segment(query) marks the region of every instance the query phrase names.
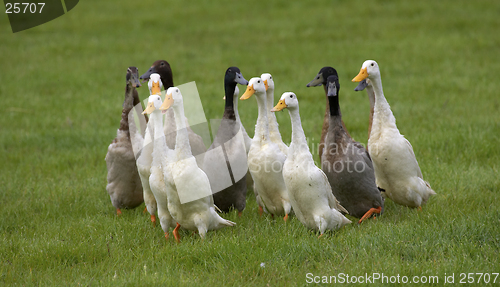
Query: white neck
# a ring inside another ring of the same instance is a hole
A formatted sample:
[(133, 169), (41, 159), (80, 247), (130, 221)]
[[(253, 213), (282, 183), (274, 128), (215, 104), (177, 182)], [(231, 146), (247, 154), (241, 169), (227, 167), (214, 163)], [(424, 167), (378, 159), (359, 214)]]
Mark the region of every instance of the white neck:
[(279, 130), (279, 126), (278, 126), (276, 118), (275, 113), (270, 111), (270, 108), (274, 106), (274, 88), (269, 88), (266, 92), (267, 113), (268, 119), (269, 127), (268, 127), (271, 138), (274, 142), (275, 139), (272, 137), (279, 136), (279, 140), (278, 138), (277, 140), (281, 141), (281, 136)]
[(239, 98), (238, 95), (234, 95), (233, 98), (233, 109), (235, 114), (236, 120), (237, 122), (241, 123), (241, 122), (238, 110), (238, 102)]
[(395, 128), (397, 129), (396, 122), (395, 118), (385, 97), (383, 93), (382, 82), (380, 77), (376, 77), (375, 79), (369, 79), (371, 80), (375, 96), (374, 112), (372, 128), (372, 132), (373, 134), (373, 129), (378, 128), (380, 129), (381, 126)]
[(292, 153), (294, 149), (301, 150), (305, 149), (309, 150), (308, 147), (307, 140), (304, 131), (302, 127), (301, 122), (299, 111), (299, 108), (297, 107), (298, 108), (288, 109), (291, 120), (292, 132), (292, 138), (290, 146), (289, 154), (291, 154)]
[(267, 141), (269, 138), (268, 116), (267, 99), (267, 98), (265, 94), (259, 95), (257, 95), (257, 91), (255, 95), (258, 105), (258, 116), (255, 131), (254, 139), (263, 140)]
[(186, 158), (192, 156), (188, 133), (185, 121), (184, 110), (183, 104), (179, 104), (172, 107), (174, 111), (176, 127), (177, 127), (177, 132), (175, 149), (178, 160)]

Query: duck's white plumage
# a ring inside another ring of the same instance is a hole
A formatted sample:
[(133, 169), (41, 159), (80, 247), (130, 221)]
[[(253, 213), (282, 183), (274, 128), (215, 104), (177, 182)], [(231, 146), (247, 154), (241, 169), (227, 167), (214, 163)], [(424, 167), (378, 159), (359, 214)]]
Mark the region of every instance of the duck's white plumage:
[(368, 143), (370, 154), (373, 162), (377, 184), (381, 188), (385, 190), (384, 195), (399, 204), (411, 207), (419, 207), (426, 203), (430, 196), (434, 195), (435, 191), (430, 187), (429, 183), (424, 180), (421, 171), (410, 143), (399, 131), (397, 127), (395, 118), (383, 93), (382, 83), (378, 63), (372, 60), (368, 60), (363, 63), (360, 73), (352, 81), (359, 81), (368, 78), (371, 82), (375, 95), (375, 101), (372, 127)]
[(195, 157), (192, 155), (185, 123), (184, 118), (184, 109), (181, 91), (176, 87), (172, 87), (167, 90), (166, 98), (161, 109), (166, 110), (171, 107), (174, 111), (175, 119), (178, 130), (177, 133), (175, 149), (170, 167), (173, 180), (177, 191), (168, 196), (168, 204), (169, 210), (176, 222), (185, 229), (198, 231), (201, 237), (204, 238), (208, 230), (214, 230), (222, 228), (226, 226), (234, 226), (235, 223), (224, 219), (217, 214), (213, 202), (212, 193), (207, 175), (198, 167)]
[(291, 210), (291, 206), (286, 187), (283, 178), (282, 169), (286, 156), (275, 143), (271, 141), (269, 133), (267, 114), (268, 112), (266, 91), (264, 81), (259, 77), (255, 77), (250, 80), (246, 91), (240, 99), (247, 99), (255, 94), (258, 104), (258, 116), (254, 135), (248, 156), (248, 166), (254, 181), (254, 185), (258, 192), (257, 201), (264, 206), (269, 213), (279, 215), (284, 215), (286, 220)]
[(135, 161), (134, 145), (142, 145), (143, 139), (140, 135), (135, 135), (133, 139), (129, 130), (135, 129), (135, 124), (129, 121), (129, 113), (133, 108), (136, 102), (140, 104), (137, 91), (135, 88), (140, 86), (138, 79), (138, 71), (136, 67), (129, 67), (127, 71), (127, 83), (124, 102), (123, 103), (122, 118), (120, 122), (120, 127), (117, 131), (116, 137), (108, 147), (108, 151), (105, 158), (108, 172), (107, 175), (107, 183), (106, 190), (107, 190), (113, 205), (116, 209), (119, 215), (122, 208), (135, 208), (143, 202), (143, 192), (141, 183)]
[[(165, 137), (163, 131), (163, 117), (160, 108), (163, 103), (159, 94), (149, 96), (148, 106), (144, 112), (145, 113), (150, 115), (150, 121), (149, 121), (154, 128), (154, 139), (149, 181), (149, 185), (155, 199), (157, 206), (158, 216), (161, 226), (165, 233), (167, 239), (168, 239), (169, 229), (176, 226), (176, 222), (172, 217), (168, 209), (168, 194), (174, 192), (175, 187), (172, 183), (172, 177), (170, 173), (169, 164), (173, 151), (168, 148), (165, 141)], [(153, 77), (151, 77), (149, 81), (153, 81)], [(176, 235), (177, 242), (179, 239)]]
[(295, 214), (302, 224), (308, 228), (318, 230), (322, 234), (328, 229), (337, 229), (352, 222), (339, 211), (346, 212), (346, 210), (338, 203), (333, 194), (327, 178), (323, 171), (316, 166), (310, 152), (304, 132), (301, 124), (298, 101), (296, 95), (291, 92), (287, 92), (282, 95), (278, 104), (274, 107), (272, 111), (279, 111), (284, 108), (288, 108), (292, 124), (292, 141), (288, 149), (288, 155), (283, 168), (283, 176), (289, 195), (290, 200)]

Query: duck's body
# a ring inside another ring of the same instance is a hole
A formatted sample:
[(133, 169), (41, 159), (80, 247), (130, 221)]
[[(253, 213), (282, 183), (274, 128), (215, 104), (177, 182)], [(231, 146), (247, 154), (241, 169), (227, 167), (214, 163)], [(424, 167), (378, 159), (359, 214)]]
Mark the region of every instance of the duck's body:
[(408, 140), (400, 133), (397, 127), (395, 118), (383, 93), (380, 71), (377, 62), (370, 60), (364, 62), (360, 72), (352, 81), (361, 81), (367, 78), (371, 80), (375, 96), (375, 101), (372, 127), (368, 144), (371, 156), (374, 166), (377, 184), (381, 189), (385, 190), (384, 195), (399, 204), (411, 207), (420, 207), (427, 202), (430, 196), (435, 194), (428, 183), (424, 180), (412, 147)]
[[(198, 167), (195, 157), (192, 155), (184, 119), (184, 109), (182, 100), (182, 96), (178, 88), (172, 87), (167, 90), (166, 98), (161, 110), (168, 110), (171, 106), (174, 111), (176, 124), (179, 129), (177, 134), (176, 141), (175, 150), (170, 168), (172, 176), (177, 192), (168, 195), (168, 207), (171, 214), (177, 223), (185, 229), (197, 231), (203, 239), (207, 231), (235, 225), (235, 223), (222, 218), (216, 213), (213, 202), (212, 193), (209, 180), (206, 174)], [(176, 228), (173, 232), (175, 236), (178, 228)]]
[[(157, 204), (154, 193), (151, 189), (150, 181), (152, 164), (153, 164), (153, 156), (155, 137), (155, 126), (150, 120), (147, 124), (142, 148), (139, 156), (137, 159), (136, 163), (143, 189), (143, 197), (146, 208), (151, 217), (151, 221), (156, 225)], [(158, 74), (154, 73), (149, 80), (148, 87), (151, 95), (160, 95), (162, 83)]]
[(273, 111), (278, 111), (288, 107), (292, 125), (292, 141), (288, 149), (288, 154), (283, 169), (283, 176), (288, 192), (291, 204), (296, 215), (303, 225), (310, 229), (319, 230), (322, 235), (328, 229), (337, 229), (351, 222), (340, 213), (340, 211), (347, 212), (337, 201), (333, 195), (329, 182), (324, 172), (315, 165), (312, 155), (309, 150), (304, 132), (300, 120), (298, 101), (294, 93), (289, 92), (283, 94), (278, 104), (274, 107)]
[[(153, 193), (157, 206), (158, 216), (161, 226), (165, 233), (166, 238), (168, 239), (169, 231), (170, 228), (176, 227), (176, 222), (172, 217), (168, 209), (168, 194), (175, 192), (175, 188), (170, 171), (169, 164), (171, 162), (170, 158), (173, 151), (168, 148), (165, 142), (163, 130), (163, 117), (160, 111), (160, 109), (162, 102), (160, 95), (151, 95), (149, 98), (148, 106), (144, 112), (146, 114), (150, 114), (150, 121), (149, 121), (154, 128), (154, 139), (152, 157), (152, 161), (150, 170), (149, 185), (152, 193)], [(179, 241), (178, 236), (175, 240)]]
[[(140, 103), (136, 87), (141, 87), (138, 78), (138, 71), (136, 67), (128, 67), (126, 78), (127, 82), (121, 120), (120, 127), (117, 131), (117, 136), (108, 147), (108, 151), (105, 158), (108, 172), (106, 189), (109, 195), (113, 205), (116, 208), (117, 214), (121, 214), (121, 208), (135, 208), (143, 202), (143, 192), (141, 183), (137, 168), (131, 136), (128, 118), (129, 113), (135, 105)], [(142, 145), (142, 139), (141, 137), (136, 140), (137, 144)]]
[[(247, 172), (247, 153), (243, 135), (241, 122), (236, 116), (236, 110), (234, 104), (234, 96), (237, 83), (245, 85), (248, 83), (243, 77), (237, 67), (229, 67), (226, 72), (224, 81), (225, 93), (225, 108), (221, 123), (213, 142), (205, 155), (205, 161), (203, 169), (207, 175), (210, 181), (215, 205), (223, 212), (227, 212), (232, 208), (238, 209), (240, 216), (246, 205), (247, 182), (246, 178)], [(229, 170), (231, 185), (223, 188), (218, 188), (218, 184), (224, 181), (221, 176), (225, 170)], [(215, 149), (222, 149), (225, 159), (225, 166), (216, 163), (222, 163), (219, 152), (211, 152)]]
[[(334, 73), (334, 69), (331, 67), (323, 67), (312, 81), (307, 84), (307, 87), (311, 87), (323, 85), (325, 93), (326, 99), (326, 106), (325, 113), (322, 126), (322, 130), (320, 140), (320, 142), (318, 146), (318, 150), (320, 161), (322, 160), (322, 156), (325, 148), (325, 142), (326, 136), (328, 132), (329, 126), (330, 108), (327, 93), (326, 81), (328, 77)], [(344, 123), (342, 120), (342, 124), (349, 137), (350, 137), (349, 133), (348, 133)]]
[[(156, 73), (160, 75), (163, 86), (165, 90), (174, 86), (172, 72), (171, 68), (168, 62), (164, 60), (156, 60), (147, 72), (140, 77), (143, 81), (147, 81), (152, 73)], [(192, 154), (196, 157), (198, 166), (203, 167), (203, 154), (207, 151), (202, 137), (198, 135), (192, 130), (188, 124), (185, 124), (186, 128), (188, 132), (191, 149)], [(170, 149), (175, 149), (176, 137), (178, 128), (175, 123), (174, 115), (172, 110), (168, 110), (165, 115), (164, 132), (167, 145)], [(187, 119), (185, 119), (186, 123)]]
[(329, 126), (325, 141), (325, 148), (322, 158), (322, 169), (325, 173), (332, 188), (333, 193), (342, 206), (353, 216), (361, 219), (359, 222), (369, 217), (374, 213), (382, 213), (384, 204), (379, 190), (376, 185), (373, 165), (369, 155), (365, 148), (358, 142), (354, 141), (345, 130), (342, 124), (342, 118), (339, 103), (339, 93), (340, 87), (338, 77), (336, 73), (327, 79), (327, 93), (330, 107)]
[(255, 128), (255, 132), (248, 156), (248, 167), (252, 175), (254, 182), (254, 186), (258, 193), (257, 200), (267, 211), (273, 215), (284, 215), (286, 221), (291, 210), (291, 206), (286, 187), (283, 178), (282, 169), (286, 156), (275, 143), (270, 140), (267, 115), (267, 104), (265, 86), (261, 78), (255, 77), (250, 80), (247, 90), (240, 99), (247, 99), (254, 93), (257, 99), (259, 112)]

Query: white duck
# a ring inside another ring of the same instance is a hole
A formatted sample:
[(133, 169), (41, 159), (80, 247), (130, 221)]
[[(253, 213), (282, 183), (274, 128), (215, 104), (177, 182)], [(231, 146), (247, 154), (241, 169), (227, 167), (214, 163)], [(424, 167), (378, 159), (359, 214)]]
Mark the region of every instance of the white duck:
[[(180, 90), (176, 87), (172, 87), (167, 90), (167, 94), (160, 110), (167, 110), (172, 107), (175, 117), (176, 125), (178, 129), (176, 139), (175, 150), (170, 167), (171, 172), (177, 192), (172, 192), (168, 194), (168, 207), (171, 214), (178, 224), (184, 228), (189, 230), (198, 231), (203, 240), (208, 230), (216, 230), (228, 226), (234, 226), (235, 223), (224, 219), (217, 214), (213, 203), (212, 192), (209, 181), (207, 176), (198, 166), (195, 158), (192, 154), (185, 122), (183, 100)], [(174, 229), (174, 237), (177, 234), (179, 226)]]
[(367, 78), (363, 80), (362, 80), (354, 90), (357, 91), (361, 91), (365, 89), (366, 89), (370, 104), (369, 124), (368, 131), (368, 139), (369, 139), (371, 132), (374, 111), (375, 99), (375, 95), (371, 81)]
[[(153, 158), (152, 156), (154, 144), (154, 127), (151, 122), (148, 122), (145, 133), (143, 147), (136, 162), (143, 189), (143, 195), (146, 208), (151, 216), (151, 220), (155, 226), (156, 224), (156, 220), (157, 204), (153, 193), (151, 190), (149, 180), (151, 173), (151, 169)], [(162, 83), (159, 75), (155, 73), (156, 74), (151, 74), (148, 85), (151, 95), (160, 95)]]
[[(163, 130), (163, 116), (160, 110), (162, 104), (162, 100), (160, 94), (154, 94), (149, 97), (147, 108), (144, 110), (143, 114), (149, 114), (150, 118), (149, 122), (152, 126), (154, 131), (154, 138), (151, 167), (150, 171), (149, 184), (151, 190), (154, 196), (157, 206), (158, 216), (161, 226), (165, 233), (165, 236), (168, 240), (170, 227), (176, 227), (175, 221), (172, 217), (168, 209), (168, 202), (167, 198), (168, 194), (175, 191), (175, 189), (169, 167), (170, 160), (169, 159), (172, 155), (173, 151), (167, 147)], [(176, 240), (179, 242), (178, 234), (174, 234)], [(154, 81), (153, 75), (149, 81), (150, 82)]]
[(359, 73), (352, 81), (359, 82), (367, 78), (371, 81), (375, 95), (375, 102), (372, 129), (368, 143), (370, 154), (373, 162), (377, 184), (381, 189), (385, 190), (384, 195), (399, 204), (411, 207), (420, 207), (426, 203), (430, 196), (435, 194), (428, 183), (424, 180), (410, 142), (400, 133), (397, 127), (395, 118), (385, 97), (384, 97), (380, 72), (377, 62), (370, 60), (366, 60), (363, 64)]
[[(288, 151), (288, 147), (283, 141), (279, 129), (279, 125), (276, 118), (275, 114), (268, 109), (268, 122), (270, 138), (272, 142), (276, 143), (282, 152), (287, 155)], [(266, 89), (266, 103), (269, 108), (274, 106), (274, 95), (275, 85), (271, 74), (267, 73), (262, 73), (261, 78), (264, 82)]]
[(352, 222), (339, 211), (347, 212), (338, 202), (332, 193), (332, 189), (324, 172), (315, 165), (312, 155), (309, 149), (300, 118), (298, 101), (296, 95), (291, 92), (285, 92), (281, 97), (279, 103), (270, 111), (275, 112), (288, 108), (292, 125), (292, 141), (288, 149), (288, 155), (283, 168), (283, 175), (293, 209), (297, 217), (307, 228), (319, 230), (321, 235), (328, 229), (337, 229)]
[(246, 91), (240, 99), (245, 100), (255, 94), (258, 105), (258, 116), (254, 135), (248, 156), (248, 166), (254, 181), (254, 185), (258, 192), (257, 201), (265, 207), (269, 213), (279, 215), (284, 215), (284, 220), (286, 221), (291, 210), (291, 206), (286, 187), (283, 178), (282, 169), (286, 156), (270, 138), (267, 116), (268, 112), (266, 94), (266, 90), (264, 82), (260, 77), (255, 77), (250, 80)]
[[(135, 66), (127, 68), (125, 98), (123, 104), (122, 117), (120, 123), (120, 127), (117, 131), (116, 137), (108, 147), (108, 151), (105, 158), (107, 166), (107, 184), (106, 189), (109, 195), (118, 215), (121, 215), (121, 208), (135, 208), (143, 202), (143, 191), (136, 165), (128, 118), (129, 113), (135, 105), (140, 103), (136, 88), (141, 86), (138, 77), (138, 70)], [(142, 136), (136, 140), (142, 145)], [(135, 124), (131, 122), (130, 125)]]

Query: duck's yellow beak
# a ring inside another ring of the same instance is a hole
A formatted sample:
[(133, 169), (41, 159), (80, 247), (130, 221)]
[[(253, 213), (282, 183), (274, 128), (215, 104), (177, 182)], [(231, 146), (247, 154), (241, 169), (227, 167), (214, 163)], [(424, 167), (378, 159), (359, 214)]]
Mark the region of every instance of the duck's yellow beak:
[(152, 85), (151, 91), (151, 95), (160, 95), (161, 93), (160, 82), (153, 82)]
[(174, 102), (172, 95), (173, 94), (167, 94), (165, 97), (165, 99), (160, 108), (161, 111), (165, 111), (169, 109), (172, 105)]
[(246, 90), (244, 94), (240, 97), (240, 100), (245, 100), (249, 98), (255, 93), (255, 88), (254, 90), (253, 85), (249, 85)]
[(148, 115), (152, 113), (155, 109), (154, 103), (152, 102), (148, 102), (148, 104), (146, 108), (142, 113), (142, 114), (146, 114)]
[(285, 104), (285, 100), (280, 100), (277, 104), (272, 110), (271, 108), (271, 112), (275, 112), (280, 111), (287, 107), (286, 102)]
[(264, 81), (266, 92), (268, 90), (269, 86), (268, 87), (268, 82), (269, 81), (265, 80)]
[(369, 76), (367, 70), (366, 66), (365, 68), (361, 68), (360, 71), (357, 76), (352, 79), (353, 82), (359, 82), (365, 79)]

